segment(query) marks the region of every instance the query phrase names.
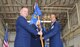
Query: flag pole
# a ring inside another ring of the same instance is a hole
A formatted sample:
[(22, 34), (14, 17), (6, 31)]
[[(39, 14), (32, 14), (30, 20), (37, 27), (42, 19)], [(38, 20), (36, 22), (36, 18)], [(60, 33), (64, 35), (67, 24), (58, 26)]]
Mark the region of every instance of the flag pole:
[[(40, 35), (41, 46), (44, 47), (44, 43), (42, 37), (42, 35)], [(40, 17), (38, 15), (38, 20), (40, 20)], [(38, 3), (38, 0), (35, 1)], [(41, 28), (40, 28), (41, 30), (43, 29)], [(39, 27), (40, 25), (37, 26)], [(39, 24), (41, 23), (37, 23)]]
[[(42, 35), (40, 35), (41, 46), (44, 47), (44, 43), (42, 37)], [(38, 15), (38, 20), (40, 20), (40, 17)], [(39, 26), (40, 26), (40, 25), (39, 24)], [(42, 30), (42, 29), (41, 28), (41, 30)]]

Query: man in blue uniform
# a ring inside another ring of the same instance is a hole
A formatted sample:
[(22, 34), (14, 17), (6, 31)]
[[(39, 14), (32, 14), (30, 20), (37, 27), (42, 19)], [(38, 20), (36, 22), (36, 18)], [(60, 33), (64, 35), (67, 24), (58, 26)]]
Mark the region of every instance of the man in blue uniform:
[(57, 20), (56, 22), (56, 17), (53, 13), (51, 16), (51, 20), (52, 24), (50, 29), (49, 30), (43, 37), (43, 39), (48, 39), (49, 37), (50, 41), (50, 47), (63, 47), (63, 45), (60, 34), (61, 28), (60, 29), (60, 24)]
[(31, 40), (31, 34), (36, 35), (34, 36), (38, 35), (42, 35), (42, 32), (41, 31), (39, 32), (35, 30), (35, 29), (30, 26), (26, 19), (26, 18), (28, 15), (28, 8), (25, 7), (20, 10), (20, 15), (16, 21), (16, 36), (14, 44), (14, 47), (30, 47), (31, 42), (30, 44)]

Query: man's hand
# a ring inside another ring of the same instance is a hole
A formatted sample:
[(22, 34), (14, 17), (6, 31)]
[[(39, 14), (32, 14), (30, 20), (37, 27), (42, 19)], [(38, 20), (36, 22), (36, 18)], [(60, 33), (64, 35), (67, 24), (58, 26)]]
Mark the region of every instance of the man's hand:
[(43, 35), (42, 31), (40, 31), (39, 30), (38, 35)]
[(41, 38), (44, 39), (44, 37)]

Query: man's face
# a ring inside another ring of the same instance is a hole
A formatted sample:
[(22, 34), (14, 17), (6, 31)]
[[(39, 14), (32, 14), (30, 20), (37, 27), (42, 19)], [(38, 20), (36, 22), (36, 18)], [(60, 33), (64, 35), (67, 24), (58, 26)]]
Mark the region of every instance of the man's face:
[(51, 15), (51, 22), (55, 22), (56, 20), (56, 19), (55, 15)]
[(29, 16), (28, 15), (28, 8), (22, 8), (20, 12), (21, 15), (25, 17)]

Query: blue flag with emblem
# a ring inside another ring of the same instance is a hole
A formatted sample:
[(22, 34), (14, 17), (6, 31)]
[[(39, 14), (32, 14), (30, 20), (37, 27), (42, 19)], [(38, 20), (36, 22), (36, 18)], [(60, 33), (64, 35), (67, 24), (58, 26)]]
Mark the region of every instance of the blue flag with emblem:
[(38, 16), (41, 16), (42, 14), (42, 13), (39, 7), (37, 1), (34, 6), (34, 11), (32, 15), (32, 17), (30, 21), (30, 24), (35, 24), (35, 26), (38, 19)]

